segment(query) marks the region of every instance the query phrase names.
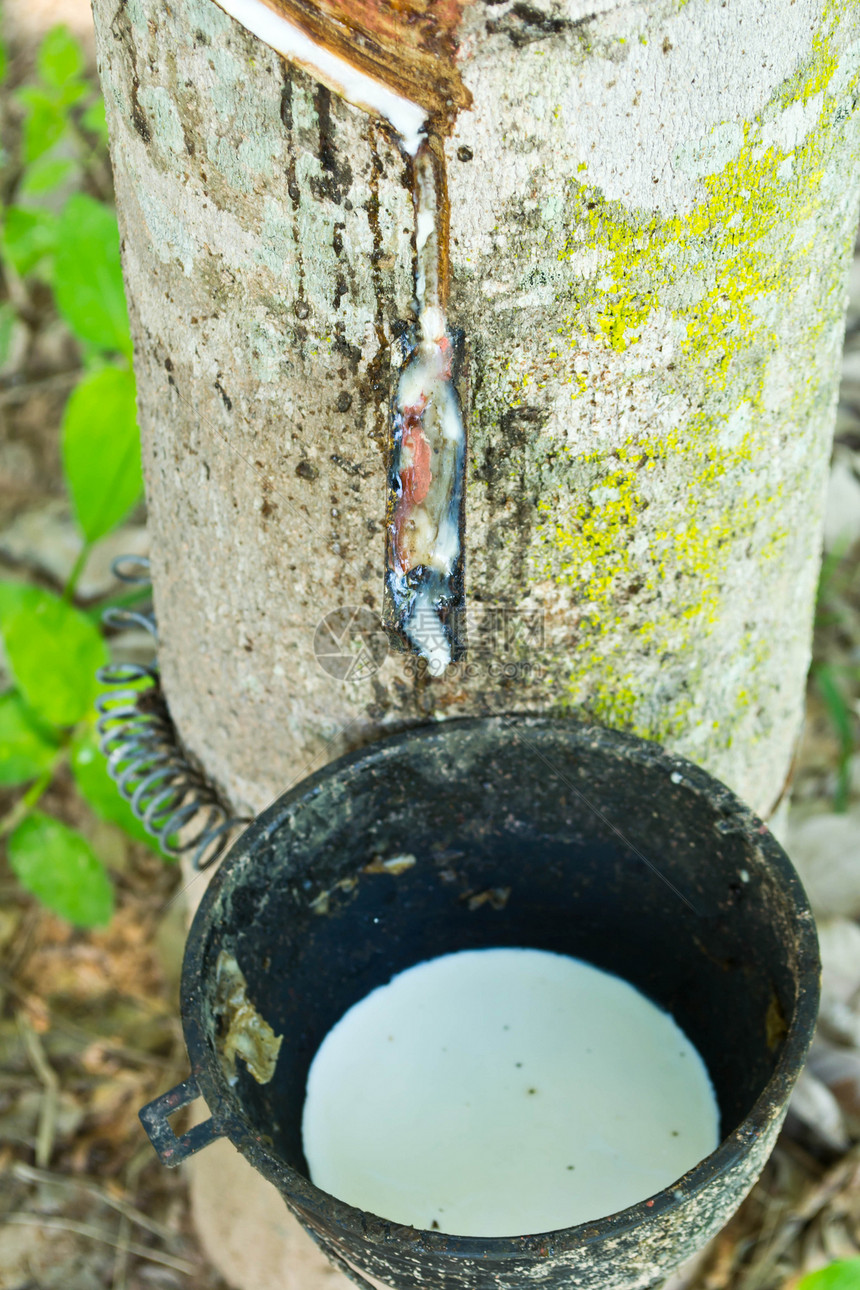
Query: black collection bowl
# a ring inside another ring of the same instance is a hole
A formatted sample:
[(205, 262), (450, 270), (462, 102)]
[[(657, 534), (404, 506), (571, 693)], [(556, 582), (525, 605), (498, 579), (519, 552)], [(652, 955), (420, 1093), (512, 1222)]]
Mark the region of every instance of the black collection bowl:
[[(563, 719), (503, 716), (410, 729), (335, 762), (279, 798), (236, 842), (208, 889), (190, 930), (183, 969), (182, 1016), (192, 1075), (140, 1113), (162, 1161), (173, 1165), (223, 1134), (280, 1191), (287, 1205), (335, 1263), (356, 1281), (367, 1275), (397, 1287), (484, 1290), (574, 1286), (597, 1290), (633, 1290), (658, 1284), (720, 1229), (750, 1190), (774, 1145), (813, 1032), (818, 996), (819, 961), (814, 923), (801, 885), (786, 855), (765, 826), (724, 786), (692, 764), (640, 739)], [(500, 946), (529, 947), (573, 955), (625, 978), (673, 1015), (707, 1063), (721, 1111), (720, 1146), (671, 1186), (623, 1211), (566, 1229), (510, 1238), (455, 1236), (403, 1226), (346, 1204), (312, 1185), (302, 1150), (301, 1120), (308, 1067), (324, 1036), (349, 1007), (398, 972), (420, 961), (457, 950)], [(247, 984), (246, 1046), (263, 1043), (252, 1019), (260, 1016), (283, 1039), (271, 1079), (259, 1084), (243, 1060), (225, 1061), (229, 1017), (217, 979), (225, 961), (237, 964)], [(166, 1116), (198, 1096), (205, 1098), (212, 1118), (177, 1138)]]

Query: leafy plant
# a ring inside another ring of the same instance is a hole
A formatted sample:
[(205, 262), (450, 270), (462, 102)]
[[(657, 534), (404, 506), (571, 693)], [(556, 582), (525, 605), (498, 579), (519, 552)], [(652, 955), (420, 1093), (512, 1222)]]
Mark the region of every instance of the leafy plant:
[(797, 1290), (860, 1290), (860, 1259), (852, 1259), (833, 1263), (826, 1267), (803, 1278), (797, 1285)]
[(8, 848), (11, 867), (26, 888), (41, 899), (44, 904), (70, 921), (85, 926), (99, 926), (108, 922), (113, 910), (113, 890), (104, 868), (87, 841), (81, 834), (55, 819), (38, 811), (33, 811), (16, 828), (10, 839)]
[[(83, 605), (77, 599), (77, 584), (93, 546), (115, 529), (138, 503), (142, 490), (131, 342), (121, 272), (116, 217), (111, 203), (104, 106), (77, 42), (64, 27), (54, 27), (41, 42), (33, 78), (13, 92), (20, 127), (7, 163), (0, 243), (3, 288), (0, 303), (0, 362), (4, 361), (10, 329), (33, 313), (33, 301), (49, 287), (55, 308), (79, 346), (80, 377), (67, 402), (61, 425), (61, 452), (65, 478), (81, 536), (80, 552), (62, 593), (21, 582), (0, 582), (0, 631), (14, 687), (0, 695), (0, 787), (22, 791), (0, 823), (0, 835), (8, 839), (9, 864), (22, 884), (52, 910), (80, 926), (102, 925), (111, 917), (113, 890), (101, 860), (83, 835), (36, 808), (62, 766), (70, 771), (78, 791), (98, 817), (119, 825), (131, 836), (154, 845), (108, 775), (94, 732), (95, 673), (110, 658), (100, 620), (107, 603)], [(0, 48), (0, 81), (7, 73), (6, 53)]]
[(64, 415), (62, 445), (64, 469), (77, 518), (88, 546), (109, 533), (126, 515), (139, 499), (142, 487), (136, 417), (134, 380), (130, 369), (107, 367), (85, 377), (70, 396)]

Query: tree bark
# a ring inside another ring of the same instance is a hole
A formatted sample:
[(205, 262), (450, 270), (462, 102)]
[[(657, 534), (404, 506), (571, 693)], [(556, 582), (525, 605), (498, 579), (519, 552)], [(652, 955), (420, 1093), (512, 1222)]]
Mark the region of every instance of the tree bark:
[(391, 726), (502, 707), (561, 710), (632, 728), (700, 761), (767, 814), (784, 783), (801, 715), (849, 254), (858, 205), (858, 9), (819, 0), (612, 4), (590, 19), (578, 0), (550, 9), (476, 1), (464, 9), (458, 61), (472, 100), (445, 141), (450, 212), (451, 322), (465, 331), (464, 395), (470, 436), (465, 527), (471, 658), (436, 681), (421, 677), (409, 658), (391, 653), (377, 672), (345, 682), (322, 669), (313, 653), (316, 624), (344, 605), (381, 611), (391, 342), (411, 314), (413, 235), (409, 169), (387, 129), (284, 63), (208, 0), (175, 6), (96, 0), (99, 59), (107, 100), (136, 357), (164, 685), (180, 734), (236, 804), (257, 810), (299, 774)]
[(450, 323), (464, 332), (463, 398), (469, 437), (464, 531), (469, 654), (437, 681), (394, 651), (344, 680), (320, 664), (317, 625), (332, 611), (382, 611), (389, 416), (399, 334), (411, 318), (414, 243), (410, 169), (389, 129), (286, 63), (208, 0), (147, 4), (140, 0), (94, 0), (136, 355), (163, 683), (180, 735), (237, 808), (257, 810), (302, 775), (382, 731), (418, 721), (507, 709), (555, 710), (633, 729), (701, 762), (767, 816), (782, 793), (802, 715), (849, 262), (860, 191), (860, 7), (828, 0), (541, 0), (464, 5), (456, 66), (471, 99), (444, 140), (450, 229)]

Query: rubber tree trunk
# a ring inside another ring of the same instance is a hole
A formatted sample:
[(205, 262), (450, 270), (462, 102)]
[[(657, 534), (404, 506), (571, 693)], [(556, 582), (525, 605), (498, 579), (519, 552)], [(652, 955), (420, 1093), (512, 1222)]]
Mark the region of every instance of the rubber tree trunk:
[(164, 687), (181, 736), (236, 806), (257, 809), (303, 774), (383, 730), (416, 721), (505, 709), (550, 709), (633, 729), (703, 763), (767, 816), (782, 793), (801, 719), (849, 264), (860, 186), (860, 6), (826, 0), (467, 1), (458, 20), (456, 67), (471, 98), (444, 140), (450, 232), (450, 322), (465, 334), (461, 383), (469, 434), (465, 521), (469, 656), (435, 681), (402, 654), (369, 655), (344, 679), (321, 619), (339, 635), (354, 610), (382, 611), (389, 401), (397, 364), (393, 342), (411, 316), (414, 242), (410, 168), (386, 127), (284, 62), (208, 0), (152, 5), (139, 0), (95, 0), (98, 52), (107, 105), (136, 359)]
[(413, 231), (409, 169), (386, 129), (285, 63), (207, 0), (174, 6), (95, 0), (99, 57), (107, 101), (136, 355), (164, 685), (181, 735), (235, 803), (258, 809), (299, 773), (392, 725), (497, 708), (553, 708), (632, 728), (695, 758), (767, 814), (784, 784), (800, 720), (842, 329), (846, 273), (858, 203), (858, 7), (812, 0), (616, 4), (587, 19), (578, 0), (551, 9), (476, 1), (463, 11), (458, 59), (472, 101), (445, 142), (450, 213), (451, 322), (465, 331), (464, 391), (469, 430), (465, 549), (472, 659), (429, 681), (401, 654), (346, 681), (322, 668), (313, 648), (319, 620), (345, 606), (381, 610), (391, 341), (411, 314)]

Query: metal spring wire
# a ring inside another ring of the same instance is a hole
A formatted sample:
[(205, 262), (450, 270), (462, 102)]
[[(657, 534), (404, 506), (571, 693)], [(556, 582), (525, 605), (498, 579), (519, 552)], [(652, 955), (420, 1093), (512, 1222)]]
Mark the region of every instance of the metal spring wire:
[[(170, 856), (192, 851), (191, 864), (198, 871), (209, 867), (221, 856), (235, 829), (249, 822), (248, 817), (232, 816), (217, 789), (182, 747), (161, 690), (159, 669), (154, 661), (150, 664), (123, 662), (110, 664), (98, 670), (97, 679), (107, 690), (96, 698), (98, 744), (107, 761), (107, 771), (137, 818)], [(111, 607), (102, 615), (103, 626), (116, 629), (143, 627), (157, 645), (157, 629), (153, 613)], [(131, 586), (149, 587), (149, 560), (141, 556), (120, 556), (113, 562), (112, 571), (117, 580)], [(206, 813), (189, 838), (179, 842), (180, 832)]]

